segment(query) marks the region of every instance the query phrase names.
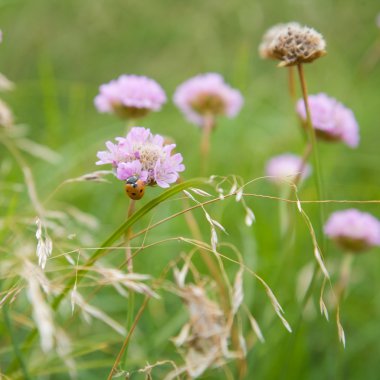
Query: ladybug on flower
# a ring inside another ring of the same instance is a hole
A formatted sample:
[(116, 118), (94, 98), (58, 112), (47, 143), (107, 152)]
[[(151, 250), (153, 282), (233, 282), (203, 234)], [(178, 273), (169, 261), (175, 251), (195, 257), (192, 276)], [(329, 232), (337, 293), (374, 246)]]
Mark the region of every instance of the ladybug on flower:
[(101, 151), (96, 155), (99, 159), (97, 165), (112, 164), (116, 177), (120, 180), (125, 181), (125, 190), (128, 196), (134, 200), (139, 200), (144, 196), (146, 186), (152, 186), (157, 185), (163, 188), (169, 187), (171, 183), (175, 183), (179, 177), (179, 172), (184, 171), (185, 167), (182, 163), (183, 159), (182, 155), (178, 153), (172, 154), (176, 144), (165, 144), (164, 138), (159, 135), (153, 135), (150, 130), (142, 127), (133, 127), (125, 137), (120, 137), (116, 138), (116, 144), (110, 141), (106, 142), (107, 151)]
[(138, 200), (140, 199), (144, 196), (145, 192), (146, 183), (143, 181), (137, 176), (130, 176), (126, 181), (125, 190), (128, 196), (133, 200)]

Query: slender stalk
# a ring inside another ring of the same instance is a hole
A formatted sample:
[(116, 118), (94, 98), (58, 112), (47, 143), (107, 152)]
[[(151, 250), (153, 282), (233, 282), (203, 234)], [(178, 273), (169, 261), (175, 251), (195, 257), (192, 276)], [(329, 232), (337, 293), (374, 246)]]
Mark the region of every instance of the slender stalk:
[(3, 305), (3, 313), (5, 325), (6, 329), (10, 336), (13, 348), (13, 350), (15, 357), (19, 364), (22, 373), (25, 380), (30, 380), (31, 378), (29, 374), (23, 357), (18, 345), (17, 340), (14, 334), (13, 327), (12, 329), (11, 321), (9, 316), (8, 305)]
[(215, 120), (213, 116), (208, 114), (204, 116), (204, 119), (202, 127), (201, 150), (201, 173), (202, 175), (206, 175), (207, 173), (209, 157), (210, 149), (210, 141), (211, 133), (215, 125)]
[[(316, 136), (314, 128), (312, 124), (311, 114), (308, 99), (308, 94), (306, 82), (302, 63), (297, 65), (304, 104), (306, 112), (306, 126), (308, 131), (310, 147), (312, 154), (314, 167), (315, 179), (318, 200), (323, 199), (321, 173), (319, 157), (317, 147)], [(323, 212), (321, 212), (321, 218), (323, 216)], [(319, 209), (322, 210), (322, 207)], [(323, 224), (323, 217), (322, 219)]]
[[(132, 235), (132, 229), (131, 227), (126, 230), (124, 237), (124, 241), (126, 248), (126, 263), (127, 269), (129, 273), (133, 273), (133, 260), (131, 248), (130, 243), (130, 238)], [(131, 290), (129, 293), (128, 302), (128, 306), (126, 322), (126, 331), (129, 331), (131, 327), (133, 319), (135, 303), (135, 293)], [(127, 216), (127, 220), (133, 215), (135, 208), (136, 201), (131, 199), (130, 199)]]
[[(131, 227), (125, 230), (124, 239), (126, 254), (126, 263), (127, 269), (129, 273), (133, 273), (133, 260), (131, 248), (130, 243), (132, 234), (132, 229)], [(135, 294), (132, 290), (129, 292), (127, 313), (126, 322), (126, 332), (130, 331), (132, 323), (134, 313), (135, 301)], [(132, 216), (135, 210), (136, 203), (134, 199), (130, 199), (127, 214), (127, 220)], [(128, 134), (135, 123), (133, 117), (127, 121), (126, 126), (126, 134)], [(127, 346), (125, 352), (127, 354)]]
[[(128, 272), (132, 273), (133, 271), (133, 265), (131, 249), (130, 244), (130, 238), (132, 234), (132, 228), (128, 228), (125, 232), (124, 236), (124, 240), (126, 248), (126, 260)], [(135, 200), (131, 199), (130, 198), (129, 207), (128, 205), (127, 220), (131, 217), (134, 212), (135, 208)]]
[[(297, 67), (306, 114), (306, 125), (308, 136), (308, 144), (305, 151), (303, 161), (303, 168), (301, 165), (301, 169), (304, 169), (309, 155), (312, 154), (314, 174), (317, 196), (317, 201), (324, 199), (321, 176), (321, 172), (315, 131), (312, 123), (311, 114), (308, 99), (308, 94), (306, 81), (302, 64), (298, 64)], [(311, 280), (307, 288), (301, 304), (301, 310), (303, 311), (309, 300), (312, 294), (313, 289), (315, 285), (316, 279), (319, 272), (319, 266), (315, 263)], [(285, 363), (288, 363), (290, 359), (290, 354), (294, 352), (302, 320), (302, 312), (301, 312), (295, 325), (291, 348), (289, 347), (288, 353), (285, 358)], [(324, 210), (323, 203), (321, 203), (319, 209), (319, 217), (318, 230), (321, 236), (323, 251), (325, 246), (325, 241), (322, 229), (324, 218)], [(296, 180), (299, 181), (303, 172), (301, 170), (299, 176)]]
[(144, 301), (139, 310), (127, 335), (119, 352), (108, 377), (107, 380), (112, 380), (113, 375), (115, 372), (119, 364), (121, 359), (129, 344), (130, 339), (145, 309), (150, 298), (150, 297), (147, 296), (144, 300)]
[[(290, 225), (290, 221), (289, 208), (287, 203), (285, 202), (279, 202), (279, 212), (280, 232), (281, 244), (283, 247), (285, 242), (288, 238), (288, 234)], [(283, 198), (288, 198), (289, 196), (290, 191), (289, 187), (284, 184), (280, 184), (282, 185), (280, 189), (280, 197)]]
[[(321, 172), (315, 132), (312, 122), (310, 109), (308, 101), (308, 94), (306, 82), (302, 63), (297, 65), (302, 94), (306, 113), (306, 125), (309, 137), (309, 143), (305, 151), (304, 158), (304, 167), (306, 164), (306, 158), (312, 153), (314, 168), (314, 176), (316, 185), (317, 195), (317, 201), (324, 199), (321, 176)], [(322, 231), (322, 227), (324, 219), (324, 206), (321, 202), (319, 209), (319, 222), (318, 229), (322, 239), (323, 244), (322, 245), (324, 251), (325, 245), (325, 239)], [(306, 292), (305, 304), (307, 303), (308, 299), (311, 295), (311, 291), (314, 286), (315, 280), (318, 270), (316, 269), (313, 274), (313, 277)]]

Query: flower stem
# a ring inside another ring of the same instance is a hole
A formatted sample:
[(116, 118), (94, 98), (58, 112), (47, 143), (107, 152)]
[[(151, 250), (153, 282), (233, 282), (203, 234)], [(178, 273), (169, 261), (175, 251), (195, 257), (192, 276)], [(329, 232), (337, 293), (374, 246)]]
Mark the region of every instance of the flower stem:
[[(125, 231), (124, 238), (126, 253), (126, 261), (127, 269), (129, 273), (133, 273), (133, 261), (131, 248), (130, 243), (130, 238), (132, 234), (132, 228), (130, 227)], [(130, 290), (128, 300), (128, 306), (126, 322), (126, 331), (130, 331), (133, 319), (134, 312), (135, 294), (133, 290)], [(135, 200), (131, 199), (130, 200), (127, 215), (127, 220), (133, 215), (135, 208), (135, 204), (136, 204)], [(127, 346), (125, 349), (127, 353)]]
[(211, 133), (214, 127), (215, 121), (212, 115), (205, 115), (202, 127), (201, 151), (201, 173), (202, 175), (206, 175), (207, 173), (209, 157), (210, 149), (210, 139)]
[(130, 330), (129, 330), (121, 348), (114, 363), (109, 375), (108, 374), (107, 380), (111, 380), (119, 364), (122, 357), (126, 351), (127, 348), (131, 337), (145, 309), (150, 298), (150, 297), (147, 296), (144, 300), (131, 326)]
[[(312, 124), (310, 108), (309, 109), (308, 94), (307, 87), (303, 67), (302, 63), (297, 65), (301, 87), (304, 104), (306, 112), (306, 126), (308, 130), (310, 147), (312, 153), (314, 168), (314, 176), (316, 185), (317, 195), (318, 200), (323, 199), (322, 186), (321, 173), (319, 157), (317, 147), (316, 136), (315, 131)], [(320, 208), (321, 212), (321, 223), (323, 223), (323, 208), (322, 203)]]
[[(308, 95), (306, 82), (302, 63), (297, 65), (302, 94), (306, 113), (306, 126), (308, 134), (308, 144), (304, 153), (303, 162), (306, 166), (307, 157), (312, 154), (314, 170), (314, 177), (316, 186), (317, 200), (319, 201), (324, 199), (321, 177), (321, 172), (315, 132), (312, 123), (311, 114), (308, 99)], [(301, 304), (301, 309), (302, 311), (295, 326), (294, 332), (294, 336), (292, 341), (293, 351), (296, 343), (298, 333), (302, 320), (302, 313), (310, 298), (319, 272), (319, 266), (315, 263), (311, 280), (307, 288)], [(325, 246), (325, 240), (322, 229), (324, 218), (324, 211), (323, 202), (319, 206), (319, 218), (318, 229), (321, 236), (323, 251)]]
[[(306, 127), (308, 132), (309, 138), (308, 146), (306, 148), (303, 160), (306, 166), (306, 160), (309, 155), (311, 150), (313, 160), (314, 170), (314, 177), (316, 186), (317, 196), (317, 201), (323, 200), (324, 198), (321, 176), (321, 171), (319, 158), (316, 139), (315, 131), (312, 122), (310, 109), (308, 99), (308, 94), (306, 82), (302, 63), (297, 65), (298, 71), (301, 87), (302, 93), (306, 114)], [(322, 247), (324, 252), (325, 244), (325, 240), (322, 229), (323, 224), (324, 220), (324, 206), (322, 202), (319, 206), (319, 217), (318, 230), (321, 236), (322, 242)], [(306, 304), (311, 293), (311, 291), (314, 285), (314, 281), (316, 274), (315, 272), (313, 275), (313, 281), (310, 282), (309, 287), (306, 294), (309, 294), (310, 289), (310, 295), (306, 298)]]
[[(132, 234), (132, 229), (128, 228), (125, 232), (124, 236), (124, 240), (126, 248), (126, 260), (128, 272), (132, 273), (133, 271), (133, 265), (131, 249), (130, 244), (130, 237)], [(130, 198), (129, 207), (128, 205), (127, 220), (131, 217), (134, 212), (135, 208), (135, 200), (131, 199)]]

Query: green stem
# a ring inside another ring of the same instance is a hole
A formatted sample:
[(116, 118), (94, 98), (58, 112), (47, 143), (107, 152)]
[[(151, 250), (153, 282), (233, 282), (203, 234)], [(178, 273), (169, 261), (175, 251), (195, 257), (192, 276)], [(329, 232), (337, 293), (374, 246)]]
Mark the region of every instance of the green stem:
[(10, 336), (12, 344), (15, 357), (19, 365), (25, 380), (30, 380), (31, 378), (28, 372), (24, 359), (20, 350), (17, 343), (17, 340), (14, 334), (9, 315), (8, 305), (3, 305), (3, 313), (6, 330), (7, 330)]
[[(131, 249), (130, 244), (130, 238), (132, 234), (132, 228), (128, 228), (125, 233), (124, 238), (125, 243), (126, 247), (126, 260), (127, 268), (129, 273), (133, 273), (133, 261)], [(128, 306), (126, 321), (126, 331), (129, 332), (132, 325), (134, 312), (135, 296), (135, 292), (131, 290), (129, 291)], [(136, 201), (132, 199), (130, 199), (127, 216), (128, 220), (133, 214), (135, 209)], [(127, 356), (128, 344), (125, 349), (125, 360)]]
[[(306, 124), (309, 140), (310, 148), (307, 148), (305, 158), (309, 155), (311, 150), (313, 162), (313, 170), (316, 187), (318, 201), (323, 200), (324, 198), (321, 176), (321, 171), (315, 131), (312, 123), (311, 114), (308, 99), (308, 92), (302, 63), (297, 65), (302, 94), (306, 113)], [(293, 352), (296, 345), (298, 334), (302, 320), (302, 313), (304, 308), (307, 304), (311, 296), (319, 270), (319, 266), (315, 263), (312, 277), (301, 304), (301, 312), (295, 325), (293, 338), (292, 341), (292, 349), (288, 351), (287, 357), (285, 360), (289, 361), (289, 355)], [(319, 206), (319, 218), (318, 229), (322, 242), (323, 252), (325, 247), (325, 238), (323, 234), (322, 228), (324, 220), (324, 206), (322, 202)]]
[(147, 296), (144, 300), (144, 301), (138, 312), (130, 329), (125, 339), (121, 348), (115, 361), (108, 377), (107, 380), (111, 380), (116, 369), (119, 364), (122, 357), (126, 351), (129, 344), (130, 339), (137, 325), (137, 324), (141, 317), (150, 298), (150, 297)]
[[(320, 163), (317, 146), (317, 142), (316, 137), (315, 130), (312, 124), (311, 114), (308, 99), (308, 94), (306, 82), (302, 63), (297, 65), (298, 71), (301, 87), (304, 104), (306, 112), (306, 125), (308, 132), (309, 136), (309, 140), (311, 144), (311, 148), (313, 160), (314, 170), (314, 176), (316, 185), (317, 195), (318, 201), (324, 198), (322, 187), (321, 172)], [(321, 217), (321, 221), (323, 224), (323, 210), (320, 215)], [(320, 211), (323, 208), (321, 203)]]
[[(312, 123), (311, 114), (308, 99), (308, 94), (306, 82), (302, 63), (297, 65), (301, 87), (302, 93), (306, 114), (306, 125), (309, 137), (310, 148), (306, 150), (307, 154), (305, 157), (309, 155), (311, 150), (313, 160), (314, 170), (314, 177), (316, 186), (317, 194), (317, 201), (324, 199), (323, 189), (322, 185), (320, 164), (318, 152), (317, 145), (315, 130)], [(325, 249), (325, 238), (322, 229), (323, 224), (324, 220), (324, 205), (322, 202), (319, 206), (319, 216), (318, 231), (321, 237), (322, 241), (322, 246), (324, 252)], [(309, 292), (309, 288), (314, 288), (314, 279), (309, 285), (309, 287), (307, 290), (307, 295)], [(311, 295), (311, 289), (310, 290)]]
[[(132, 229), (128, 228), (125, 233), (124, 235), (124, 239), (126, 252), (126, 261), (128, 272), (132, 273), (133, 271), (133, 263), (130, 244), (130, 237), (132, 233)], [(135, 204), (136, 204), (135, 200), (131, 199), (130, 200), (127, 215), (127, 220), (133, 215), (135, 208)]]
[(214, 127), (215, 123), (215, 121), (212, 115), (205, 115), (202, 127), (201, 151), (201, 171), (202, 175), (207, 175), (209, 157), (210, 149), (210, 141), (211, 133)]
[[(284, 241), (286, 241), (289, 236), (288, 236), (290, 224), (290, 220), (289, 209), (287, 202), (279, 202), (279, 215), (280, 229), (280, 233), (281, 245), (283, 246)], [(282, 183), (280, 189), (280, 197), (286, 199), (289, 197), (290, 190), (288, 186), (287, 185)]]
[[(85, 264), (84, 267), (91, 267), (95, 262), (113, 249), (112, 245), (119, 239), (122, 237), (126, 230), (131, 227), (146, 214), (151, 210), (158, 206), (161, 203), (178, 193), (189, 188), (203, 185), (207, 183), (207, 179), (201, 178), (185, 181), (172, 187), (165, 191), (159, 196), (149, 202), (142, 207), (129, 218), (115, 231), (103, 243), (92, 255)], [(71, 279), (58, 297), (53, 302), (51, 306), (53, 310), (57, 310), (62, 301), (73, 287), (76, 282), (79, 283), (84, 277), (88, 270), (82, 269), (77, 271), (77, 276)], [(30, 333), (24, 342), (22, 349), (26, 351), (30, 347), (38, 332), (35, 327)], [(15, 368), (16, 360), (13, 360), (8, 369), (11, 370)]]

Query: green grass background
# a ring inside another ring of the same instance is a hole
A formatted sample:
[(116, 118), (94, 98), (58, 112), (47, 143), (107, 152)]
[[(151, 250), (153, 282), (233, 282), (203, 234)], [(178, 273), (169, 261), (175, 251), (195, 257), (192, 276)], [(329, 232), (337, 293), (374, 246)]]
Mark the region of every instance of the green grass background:
[[(341, 144), (319, 144), (326, 197), (330, 199), (378, 199), (380, 183), (379, 168), (379, 113), (380, 63), (368, 70), (363, 66), (369, 50), (380, 34), (374, 22), (380, 7), (375, 1), (286, 0), (282, 1), (172, 0), (129, 1), (115, 0), (2, 0), (0, 4), (0, 27), (3, 32), (3, 42), (0, 46), (0, 70), (16, 83), (16, 90), (3, 96), (13, 109), (18, 123), (27, 124), (30, 138), (55, 150), (61, 157), (59, 164), (51, 164), (26, 155), (35, 176), (40, 198), (45, 199), (63, 180), (96, 170), (96, 151), (103, 149), (105, 141), (121, 134), (125, 126), (113, 116), (97, 114), (92, 102), (99, 85), (125, 73), (141, 74), (154, 78), (162, 85), (170, 99), (177, 85), (189, 77), (202, 72), (219, 72), (245, 96), (245, 105), (238, 117), (232, 120), (222, 119), (212, 137), (210, 174), (242, 176), (246, 181), (263, 175), (265, 163), (271, 156), (286, 152), (302, 153), (304, 143), (287, 89), (286, 70), (276, 68), (275, 63), (259, 60), (257, 48), (264, 31), (274, 23), (296, 21), (311, 26), (323, 34), (327, 42), (328, 55), (305, 68), (310, 93), (326, 92), (353, 109), (360, 126), (361, 144), (353, 150)], [(379, 375), (380, 261), (378, 249), (355, 259), (350, 286), (342, 305), (342, 321), (347, 335), (347, 347), (344, 351), (339, 343), (333, 320), (328, 323), (321, 317), (302, 320), (297, 334), (289, 335), (275, 318), (262, 289), (247, 276), (245, 280), (247, 302), (262, 327), (266, 340), (266, 344), (255, 344), (248, 354), (248, 379), (377, 379)], [(295, 243), (288, 249), (286, 265), (282, 265), (285, 248), (279, 237), (278, 201), (249, 198), (248, 202), (258, 220), (250, 230), (244, 226), (244, 212), (233, 200), (210, 207), (210, 211), (229, 231), (228, 240), (237, 245), (244, 255), (245, 262), (268, 281), (285, 309), (289, 323), (296, 324), (301, 312), (295, 293), (297, 274), (304, 265), (313, 261), (311, 242), (304, 225), (296, 213)], [(152, 302), (137, 331), (130, 350), (130, 364), (134, 369), (164, 358), (173, 357), (180, 360), (168, 338), (176, 334), (186, 318), (178, 299), (164, 293), (165, 302)], [(71, 204), (97, 217), (102, 224), (94, 239), (99, 245), (125, 218), (127, 200), (119, 183), (108, 184), (80, 183), (67, 185), (54, 196), (48, 208), (62, 209)], [(104, 378), (120, 347), (120, 338), (96, 321), (90, 327), (78, 318), (65, 325), (72, 338), (78, 355), (79, 379)], [(186, 122), (170, 100), (161, 112), (150, 115), (140, 123), (156, 132), (173, 137), (186, 165), (185, 179), (199, 176), (199, 129)], [(136, 260), (136, 271), (158, 275), (167, 262), (187, 248), (176, 243), (166, 245), (147, 251)], [(36, 354), (28, 361), (38, 379), (67, 379), (64, 366), (52, 356), (47, 367), (43, 359)], [(128, 305), (110, 291), (104, 290), (92, 301), (122, 322)], [(25, 192), (15, 194), (4, 191), (1, 197), (1, 211), (6, 214), (12, 198), (14, 215), (33, 217), (33, 212)], [(162, 226), (148, 235), (151, 242), (166, 236), (187, 235), (186, 226), (182, 219)], [(0, 148), (3, 181), (22, 182), (22, 175), (4, 149)], [(343, 256), (333, 245), (327, 245), (326, 256), (332, 268), (338, 268)], [(253, 192), (278, 196), (274, 187), (262, 181), (251, 187)], [(301, 199), (315, 199), (313, 180), (309, 179), (301, 191)], [(175, 209), (175, 202), (170, 202), (155, 213), (154, 220), (163, 218)], [(304, 206), (314, 223), (318, 218), (318, 206)], [(359, 206), (380, 218), (379, 206)], [(224, 375), (216, 369), (202, 378), (217, 379)], [(160, 193), (159, 188), (149, 191), (142, 204)], [(327, 212), (346, 207), (331, 204), (326, 207)], [(8, 362), (11, 352), (4, 350), (3, 363)], [(108, 259), (111, 264), (120, 263), (120, 256)], [(317, 287), (313, 298), (318, 307), (319, 292)], [(6, 331), (1, 324), (0, 331), (7, 345)], [(32, 226), (24, 234), (34, 236)], [(204, 224), (204, 237), (208, 238), (208, 228)], [(10, 163), (12, 170), (3, 169)], [(237, 268), (227, 265), (229, 271)]]

